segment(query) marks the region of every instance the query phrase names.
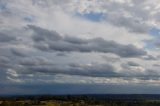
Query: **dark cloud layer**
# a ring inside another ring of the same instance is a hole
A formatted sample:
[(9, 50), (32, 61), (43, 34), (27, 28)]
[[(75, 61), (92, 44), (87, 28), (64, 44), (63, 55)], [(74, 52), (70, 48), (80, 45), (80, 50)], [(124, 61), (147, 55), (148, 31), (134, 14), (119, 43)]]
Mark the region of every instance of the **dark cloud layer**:
[[(64, 67), (56, 65), (52, 66), (54, 65), (50, 66), (38, 66), (28, 67), (28, 70), (32, 71), (30, 72), (32, 73), (36, 72), (37, 73), (52, 74), (50, 75), (59, 74), (75, 75), (85, 76), (100, 77), (113, 77), (120, 76), (115, 72), (113, 71), (117, 70), (111, 65), (107, 64), (96, 64), (92, 66), (84, 65), (74, 64), (70, 64), (72, 65), (67, 65), (63, 66), (65, 65), (62, 66)], [(27, 67), (26, 68), (27, 70)]]
[(78, 38), (74, 37), (67, 37), (69, 36), (61, 37), (57, 32), (53, 31), (51, 31), (35, 26), (31, 25), (27, 26), (34, 31), (33, 38), (35, 45), (34, 46), (39, 49), (45, 51), (50, 51), (52, 50), (64, 52), (96, 52), (109, 53), (113, 53), (119, 56), (124, 57), (137, 57), (142, 56), (148, 54), (142, 49), (136, 48), (135, 46), (130, 44), (128, 45), (124, 45), (117, 43), (113, 41), (108, 41), (101, 38), (85, 39)]
[(11, 41), (15, 40), (17, 39), (13, 36), (8, 35), (4, 33), (0, 33), (0, 43), (10, 42)]
[[(46, 80), (40, 77), (44, 75), (53, 75), (53, 77), (58, 74), (63, 75), (88, 77), (115, 78), (122, 78), (126, 79), (132, 77), (130, 78), (147, 79), (151, 79), (159, 76), (155, 70), (146, 70), (146, 73), (134, 72), (136, 70), (132, 67), (139, 67), (141, 66), (137, 63), (130, 61), (122, 66), (120, 71), (113, 63), (118, 61), (120, 62), (122, 58), (137, 58), (142, 57), (147, 55), (147, 52), (132, 45), (125, 45), (117, 43), (114, 41), (107, 41), (102, 38), (84, 39), (76, 37), (68, 36), (62, 36), (56, 32), (32, 25), (28, 25), (27, 30), (25, 27), (25, 35), (29, 34), (24, 40), (24, 38), (12, 44), (9, 42), (16, 39), (15, 35), (12, 36), (7, 34), (1, 34), (3, 39), (2, 38), (0, 42), (6, 42), (9, 46), (6, 48), (0, 48), (1, 57), (0, 58), (0, 64), (3, 75), (9, 80), (19, 82), (27, 80), (32, 80), (38, 78), (42, 80)], [(109, 57), (103, 57), (107, 63), (103, 63), (85, 64), (79, 63), (69, 62), (63, 64), (52, 62), (57, 60), (55, 59), (51, 60), (46, 57), (46, 53), (55, 53), (55, 56), (66, 58), (70, 52), (87, 53), (96, 52), (103, 53)], [(118, 57), (114, 57), (107, 55), (108, 53), (120, 56)], [(37, 76), (32, 78), (29, 75)], [(21, 33), (17, 30), (17, 35)], [(27, 44), (28, 41), (30, 41), (30, 44)], [(27, 50), (33, 50), (32, 52), (31, 52)], [(152, 73), (151, 78), (149, 75)], [(36, 52), (38, 56), (35, 56)], [(112, 63), (108, 63), (109, 60)], [(129, 71), (123, 71), (127, 69)], [(2, 79), (5, 80), (4, 76)], [(34, 55), (32, 53), (33, 51)]]
[(16, 95), (14, 94), (19, 95), (25, 94), (27, 95), (32, 93), (33, 94), (39, 95), (40, 94), (75, 94), (96, 94), (105, 94), (118, 93), (120, 92), (124, 94), (132, 94), (134, 91), (137, 94), (147, 93), (154, 94), (160, 93), (159, 88), (160, 90), (160, 87), (159, 86), (155, 86), (139, 85), (125, 85), (127, 86), (121, 85), (116, 85), (110, 84), (112, 85), (96, 84), (60, 84), (54, 83), (56, 84), (33, 84), (35, 85), (28, 84), (18, 85), (20, 84), (14, 85), (13, 84), (7, 85), (0, 85), (1, 89), (1, 91), (0, 93), (3, 94), (12, 95), (10, 94)]

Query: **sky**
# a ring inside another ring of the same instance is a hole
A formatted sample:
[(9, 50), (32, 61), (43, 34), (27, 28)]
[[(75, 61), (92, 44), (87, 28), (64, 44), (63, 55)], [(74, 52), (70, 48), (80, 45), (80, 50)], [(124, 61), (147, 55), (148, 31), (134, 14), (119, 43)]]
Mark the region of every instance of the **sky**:
[(39, 94), (124, 94), (155, 94), (160, 93), (160, 46), (160, 0), (79, 0), (0, 0), (0, 95)]

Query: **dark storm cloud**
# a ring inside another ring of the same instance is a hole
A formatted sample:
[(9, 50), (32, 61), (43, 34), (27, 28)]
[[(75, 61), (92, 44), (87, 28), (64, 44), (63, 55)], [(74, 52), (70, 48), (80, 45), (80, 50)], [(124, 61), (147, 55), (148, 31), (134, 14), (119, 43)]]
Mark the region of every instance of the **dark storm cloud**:
[(33, 38), (33, 39), (35, 43), (35, 47), (41, 50), (46, 50), (50, 51), (52, 50), (64, 52), (96, 52), (109, 53), (113, 53), (119, 56), (124, 57), (137, 57), (142, 56), (148, 54), (142, 49), (136, 48), (135, 46), (130, 44), (128, 45), (124, 45), (117, 43), (114, 41), (108, 41), (101, 38), (85, 39), (83, 39), (75, 37), (67, 37), (69, 36), (62, 37), (56, 32), (47, 30), (42, 28), (31, 25), (27, 26), (34, 31)]

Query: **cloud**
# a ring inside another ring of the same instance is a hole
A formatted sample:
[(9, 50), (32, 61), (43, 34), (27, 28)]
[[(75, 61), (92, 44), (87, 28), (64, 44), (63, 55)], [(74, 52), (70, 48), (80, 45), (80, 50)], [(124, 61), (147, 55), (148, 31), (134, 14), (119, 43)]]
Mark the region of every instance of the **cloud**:
[(146, 60), (158, 60), (159, 58), (157, 55), (156, 57), (151, 55), (146, 55), (148, 56), (144, 56), (143, 59)]
[[(160, 77), (159, 68), (159, 51), (158, 47), (159, 43), (158, 41), (159, 17), (159, 0), (152, 1), (150, 0), (103, 0), (25, 0), (0, 0), (0, 27), (1, 25), (0, 34), (0, 87), (4, 87), (4, 91), (6, 87), (14, 89), (14, 85), (18, 84), (21, 88), (16, 90), (21, 90), (20, 92), (24, 93), (26, 88), (33, 93), (33, 88), (26, 86), (31, 84), (36, 88), (45, 90), (37, 85), (54, 84), (75, 84), (76, 87), (80, 84), (85, 86), (89, 84), (95, 84), (108, 85), (110, 90), (111, 85), (116, 85), (123, 86), (125, 91), (126, 91), (125, 87), (133, 85), (158, 85), (160, 83), (159, 75)], [(51, 90), (47, 85), (46, 91)], [(152, 47), (156, 44), (157, 44), (156, 49)], [(120, 92), (117, 88), (115, 92)], [(8, 88), (6, 91), (9, 92)]]
[(108, 55), (102, 55), (103, 60), (104, 59), (108, 62), (112, 62), (113, 63), (122, 61), (120, 60), (122, 59), (116, 56), (107, 54)]
[(112, 65), (108, 64), (87, 64), (89, 65), (81, 64), (69, 64), (63, 65), (63, 68), (62, 65), (58, 64), (48, 64), (42, 63), (42, 65), (40, 61), (40, 63), (34, 62), (33, 63), (34, 59), (33, 61), (27, 61), (27, 63), (24, 63), (24, 60), (23, 63), (20, 64), (24, 66), (23, 67), (19, 69), (16, 70), (21, 70), (23, 71), (18, 71), (20, 75), (21, 73), (23, 75), (28, 74), (36, 74), (40, 73), (46, 75), (54, 75), (58, 74), (71, 75), (88, 76), (97, 77), (114, 77), (119, 76), (118, 73), (114, 72), (117, 70)]
[(100, 1), (96, 0), (92, 1), (88, 0), (78, 1), (71, 0), (66, 2), (65, 1), (57, 2), (52, 2), (52, 3), (48, 1), (44, 2), (41, 2), (41, 6), (42, 4), (46, 5), (47, 3), (50, 4), (49, 3), (53, 5), (55, 4), (61, 8), (65, 11), (75, 14), (82, 14), (79, 16), (85, 16), (83, 17), (90, 16), (91, 14), (90, 20), (95, 19), (93, 18), (99, 15), (93, 16), (91, 15), (94, 14), (102, 14), (100, 18), (102, 18), (103, 19), (99, 21), (104, 21), (111, 24), (111, 25), (115, 25), (117, 27), (121, 27), (125, 28), (129, 31), (135, 33), (148, 33), (148, 32), (156, 23), (159, 15), (158, 11), (158, 7), (159, 1), (157, 0), (154, 3), (149, 0), (138, 1), (137, 3), (137, 0), (123, 0), (123, 2), (119, 0), (111, 0), (107, 1), (103, 0)]
[(33, 58), (33, 57), (28, 58), (30, 57), (26, 57), (22, 59), (19, 63), (20, 65), (27, 66), (26, 68), (32, 66), (41, 66), (50, 65), (54, 65), (54, 64), (50, 62), (50, 61), (45, 58), (41, 57), (37, 57)]
[(143, 21), (136, 19), (133, 17), (127, 17), (122, 15), (122, 14), (115, 13), (111, 14), (113, 13), (109, 13), (107, 19), (108, 22), (116, 26), (123, 27), (124, 27), (131, 32), (138, 33), (146, 33), (151, 29), (147, 24), (143, 23)]
[(26, 51), (19, 50), (14, 48), (15, 49), (11, 49), (12, 54), (15, 54), (13, 55), (23, 57), (27, 56), (27, 55)]
[(10, 42), (11, 41), (16, 40), (16, 38), (12, 36), (10, 36), (4, 33), (0, 33), (0, 43)]
[(47, 40), (51, 39), (49, 40), (53, 40), (53, 41), (62, 39), (60, 35), (59, 37), (59, 34), (57, 32), (53, 31), (49, 31), (45, 29), (38, 27), (37, 27), (33, 25), (28, 25), (28, 28), (33, 30), (35, 33), (34, 32), (35, 35), (33, 37), (34, 40), (38, 42)]
[(130, 66), (139, 66), (139, 64), (131, 61), (130, 60), (127, 64)]
[(34, 42), (35, 40), (35, 47), (41, 50), (45, 50), (50, 51), (52, 50), (64, 52), (96, 52), (109, 53), (113, 53), (119, 56), (124, 57), (137, 57), (142, 56), (147, 54), (147, 52), (142, 49), (137, 48), (133, 45), (129, 44), (130, 45), (124, 45), (117, 43), (113, 41), (108, 41), (101, 38), (88, 39), (84, 39), (73, 37), (61, 37), (57, 32), (53, 32), (42, 28), (30, 25), (29, 24), (28, 28), (34, 31), (33, 38)]

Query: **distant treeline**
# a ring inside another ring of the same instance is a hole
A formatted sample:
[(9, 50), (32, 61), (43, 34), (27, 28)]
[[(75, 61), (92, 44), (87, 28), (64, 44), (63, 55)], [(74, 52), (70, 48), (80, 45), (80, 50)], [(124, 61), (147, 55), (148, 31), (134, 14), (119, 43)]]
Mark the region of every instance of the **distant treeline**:
[[(42, 101), (53, 101), (57, 103), (59, 103), (59, 105), (53, 105), (56, 106), (64, 106), (64, 104), (70, 106), (97, 106), (95, 105), (102, 106), (160, 106), (160, 95), (53, 95), (55, 96), (49, 95), (39, 95), (33, 96), (33, 95), (31, 96), (12, 96), (0, 97), (0, 102), (1, 100), (0, 106), (33, 106), (31, 105), (42, 106), (39, 104), (42, 104)], [(48, 102), (43, 102), (43, 106), (48, 106), (44, 104)], [(25, 102), (22, 102), (23, 101)]]
[(28, 95), (12, 96), (0, 96), (0, 100), (7, 100), (5, 99), (10, 100), (32, 100), (36, 99), (43, 100), (52, 100), (50, 99), (59, 100), (81, 100), (79, 99), (87, 100), (85, 99), (89, 100), (88, 99), (94, 100), (92, 99), (96, 100), (94, 99), (99, 100), (128, 100), (126, 101), (131, 100), (131, 101), (146, 100), (160, 100), (160, 95), (156, 94), (86, 94), (84, 95)]

